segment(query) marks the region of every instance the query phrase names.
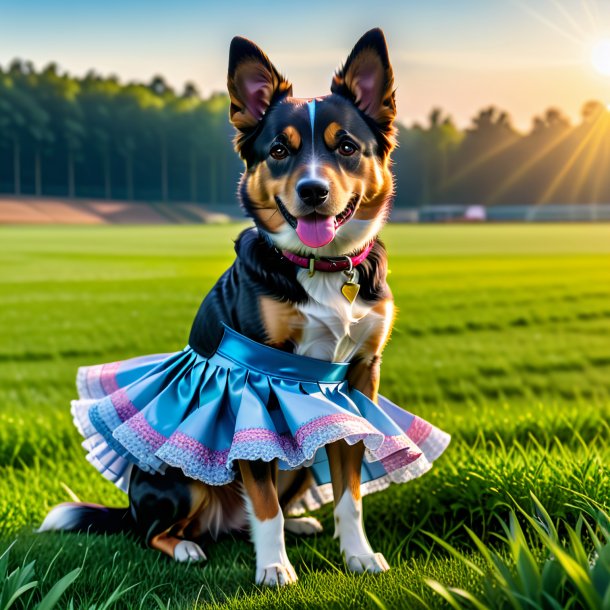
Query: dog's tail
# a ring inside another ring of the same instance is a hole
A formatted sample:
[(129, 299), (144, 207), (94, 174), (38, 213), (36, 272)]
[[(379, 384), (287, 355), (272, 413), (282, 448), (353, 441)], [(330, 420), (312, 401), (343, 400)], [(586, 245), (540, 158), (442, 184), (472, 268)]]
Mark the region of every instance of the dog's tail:
[(60, 504), (51, 509), (37, 532), (54, 531), (87, 532), (95, 534), (114, 534), (133, 531), (135, 524), (129, 508), (111, 508), (99, 505), (73, 502)]

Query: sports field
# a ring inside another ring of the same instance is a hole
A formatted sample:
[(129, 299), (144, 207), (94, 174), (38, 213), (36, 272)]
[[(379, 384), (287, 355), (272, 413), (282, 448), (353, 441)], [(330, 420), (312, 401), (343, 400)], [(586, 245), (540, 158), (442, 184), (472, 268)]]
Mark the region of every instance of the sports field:
[(35, 559), (42, 592), (74, 568), (84, 568), (59, 605), (83, 609), (107, 600), (116, 588), (133, 586), (113, 608), (190, 608), (211, 605), (234, 608), (422, 607), (405, 589), (415, 592), (431, 608), (442, 607), (441, 599), (422, 580), (427, 577), (448, 585), (477, 590), (477, 581), (464, 565), (431, 542), (428, 531), (470, 552), (475, 548), (462, 527), (467, 524), (491, 546), (513, 499), (529, 511), (531, 489), (554, 517), (576, 521), (575, 490), (605, 504), (610, 496), (610, 225), (439, 226), (389, 226), (383, 234), (390, 254), (390, 281), (400, 312), (382, 367), (382, 393), (453, 434), (452, 444), (430, 473), (415, 482), (364, 498), (368, 537), (393, 567), (386, 575), (357, 577), (344, 572), (337, 542), (332, 539), (332, 513), (328, 507), (319, 512), (326, 532), (314, 539), (288, 538), (288, 551), (301, 580), (297, 586), (281, 591), (261, 591), (253, 585), (254, 557), (248, 541), (229, 538), (205, 549), (210, 561), (204, 565), (180, 566), (124, 537), (92, 537), (63, 534), (32, 534), (50, 506), (75, 494), (82, 500), (121, 506), (126, 498), (87, 464), (69, 413), (69, 401), (75, 396), (74, 377), (78, 365), (112, 361), (142, 354), (183, 349), (192, 319), (203, 295), (232, 260), (232, 240), (241, 226), (87, 227), (0, 227), (0, 548), (17, 538), (9, 559), (12, 567)]

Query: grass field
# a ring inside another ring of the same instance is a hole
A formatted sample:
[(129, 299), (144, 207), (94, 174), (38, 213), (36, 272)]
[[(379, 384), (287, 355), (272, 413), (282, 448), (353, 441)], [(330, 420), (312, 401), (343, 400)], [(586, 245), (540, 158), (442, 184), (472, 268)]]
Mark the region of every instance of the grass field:
[(424, 577), (471, 589), (478, 586), (470, 571), (431, 542), (426, 531), (471, 551), (462, 525), (468, 525), (490, 543), (513, 498), (529, 511), (529, 493), (532, 489), (554, 516), (575, 519), (573, 490), (605, 503), (610, 496), (610, 446), (610, 225), (522, 226), (390, 226), (383, 234), (390, 253), (390, 282), (401, 312), (382, 368), (382, 392), (397, 403), (422, 415), (454, 435), (452, 444), (430, 473), (417, 481), (365, 498), (365, 520), (372, 545), (387, 556), (393, 570), (380, 576), (353, 577), (344, 572), (336, 541), (332, 540), (331, 509), (319, 511), (327, 531), (315, 539), (289, 539), (289, 554), (301, 579), (298, 585), (284, 591), (261, 591), (253, 585), (253, 553), (247, 540), (228, 538), (206, 549), (210, 561), (204, 567), (178, 565), (126, 538), (32, 533), (52, 504), (69, 499), (65, 485), (83, 500), (121, 506), (126, 498), (87, 464), (69, 413), (77, 366), (181, 349), (202, 296), (231, 261), (237, 226), (0, 228), (0, 548), (17, 538), (11, 553), (12, 566), (29, 556), (50, 584), (81, 564), (84, 569), (70, 590), (78, 609), (107, 598), (118, 585), (134, 586), (115, 607), (154, 608), (151, 588), (169, 608), (220, 606), (232, 608), (420, 607), (405, 590), (417, 592), (429, 608), (442, 607), (440, 599), (423, 581)]

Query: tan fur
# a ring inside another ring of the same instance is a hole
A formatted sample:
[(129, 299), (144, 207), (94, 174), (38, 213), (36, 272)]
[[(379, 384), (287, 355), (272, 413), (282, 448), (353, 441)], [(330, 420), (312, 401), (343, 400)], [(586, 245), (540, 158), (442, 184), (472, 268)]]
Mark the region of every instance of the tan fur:
[(166, 532), (149, 539), (149, 544), (151, 548), (158, 550), (167, 555), (173, 558), (175, 548), (181, 541), (181, 539)]
[(264, 463), (263, 468), (266, 469), (265, 476), (257, 478), (254, 475), (251, 462), (243, 460), (239, 460), (239, 466), (245, 490), (251, 502), (254, 515), (261, 521), (271, 519), (279, 513), (280, 509), (276, 486), (277, 474), (277, 461), (270, 463)]
[(181, 533), (186, 539), (195, 539), (205, 534), (209, 534), (215, 539), (222, 533), (244, 529), (246, 525), (246, 516), (243, 499), (243, 488), (240, 482), (235, 482), (221, 486), (209, 486), (194, 480), (192, 486), (199, 486), (197, 494), (201, 499), (199, 510), (195, 512)]
[(281, 302), (268, 296), (261, 296), (259, 299), (259, 309), (262, 321), (264, 325), (269, 345), (276, 347), (281, 347), (290, 341), (298, 343), (302, 330), (304, 320), (302, 314), (291, 304), (287, 302)]
[(323, 134), (324, 140), (327, 146), (331, 149), (335, 148), (338, 144), (337, 137), (337, 133), (343, 129), (339, 123), (335, 122), (331, 122), (325, 129)]
[(363, 197), (354, 217), (363, 220), (371, 220), (375, 218), (379, 215), (380, 211), (386, 204), (393, 190), (393, 177), (387, 163), (382, 166), (376, 157), (362, 158), (362, 179), (366, 189)]
[(384, 321), (382, 326), (366, 340), (357, 356), (357, 360), (352, 365), (348, 374), (348, 378), (350, 385), (370, 398), (373, 402), (377, 402), (380, 373), (381, 355), (389, 339), (395, 318), (395, 309), (393, 300), (389, 298), (376, 304), (371, 311), (383, 317)]
[(327, 445), (326, 449), (329, 461), (334, 500), (336, 505), (342, 497), (345, 491), (348, 489), (355, 500), (359, 500), (361, 496), (360, 484), (361, 478), (361, 466), (364, 453), (364, 446), (362, 442), (359, 442), (354, 445), (350, 445), (344, 441), (342, 440)]
[(287, 144), (292, 150), (296, 151), (300, 149), (302, 140), (299, 131), (293, 126), (288, 126), (282, 132), (286, 139)]
[(357, 389), (370, 398), (373, 402), (377, 403), (378, 397), (378, 390), (380, 378), (380, 364), (379, 359), (372, 358), (370, 361), (360, 360), (351, 366), (350, 385)]
[(247, 188), (248, 196), (255, 204), (253, 211), (266, 229), (272, 232), (276, 232), (286, 223), (283, 217), (279, 212), (273, 196), (278, 192), (282, 192), (285, 188), (286, 179), (273, 179), (267, 166), (266, 163), (260, 163), (252, 170), (248, 171)]
[(391, 333), (396, 317), (396, 308), (391, 295), (389, 298), (379, 302), (372, 309), (373, 312), (378, 313), (383, 316), (384, 320), (383, 328), (379, 334), (371, 336), (370, 340), (365, 343), (364, 349), (369, 353), (380, 357), (390, 338)]
[[(278, 476), (278, 495), (283, 510), (289, 514), (290, 508), (292, 502), (300, 498), (311, 486), (314, 482), (313, 476), (310, 470), (306, 469), (304, 475), (302, 469), (285, 471), (279, 471)], [(298, 488), (291, 491), (290, 495), (286, 495), (296, 479), (302, 476), (302, 480)]]

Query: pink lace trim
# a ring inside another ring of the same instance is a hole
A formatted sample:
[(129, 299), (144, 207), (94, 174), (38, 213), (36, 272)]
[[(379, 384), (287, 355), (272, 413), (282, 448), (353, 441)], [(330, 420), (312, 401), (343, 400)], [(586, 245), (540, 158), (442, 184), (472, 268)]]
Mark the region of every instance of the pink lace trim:
[(108, 363), (103, 365), (99, 374), (99, 379), (102, 387), (106, 395), (109, 395), (117, 391), (119, 388), (116, 378), (116, 374), (121, 363), (119, 362)]
[(193, 438), (180, 432), (176, 431), (170, 437), (168, 442), (176, 448), (187, 450), (203, 462), (217, 466), (225, 466), (229, 455), (229, 450), (214, 450), (204, 445)]
[(314, 434), (322, 428), (330, 425), (341, 424), (347, 425), (352, 431), (350, 434), (365, 434), (369, 433), (380, 434), (368, 421), (363, 418), (348, 414), (343, 414), (339, 413), (320, 417), (310, 421), (305, 424), (298, 429), (295, 434), (295, 439), (299, 446), (302, 446), (306, 438)]
[(300, 450), (297, 443), (289, 433), (285, 434), (279, 434), (271, 430), (260, 428), (253, 428), (236, 431), (233, 438), (233, 444), (253, 442), (265, 442), (278, 443), (284, 452), (292, 452)]
[(407, 449), (411, 449), (411, 445), (416, 444), (412, 441), (403, 433), (402, 435), (392, 436), (385, 436), (382, 444), (375, 454), (377, 458), (382, 459), (399, 451)]
[(132, 418), (140, 413), (135, 407), (129, 398), (125, 390), (123, 389), (117, 389), (110, 397), (113, 406), (120, 419), (124, 422)]
[(433, 426), (429, 423), (416, 416), (415, 416), (406, 433), (415, 444), (419, 445), (425, 441), (431, 433)]
[(389, 473), (401, 469), (417, 460), (422, 456), (422, 452), (415, 452), (408, 448), (406, 448), (391, 454), (385, 457), (380, 460), (385, 470)]
[(167, 440), (164, 436), (152, 428), (141, 412), (136, 412), (126, 423), (129, 427), (140, 439), (144, 441), (152, 448), (153, 452), (160, 448)]

